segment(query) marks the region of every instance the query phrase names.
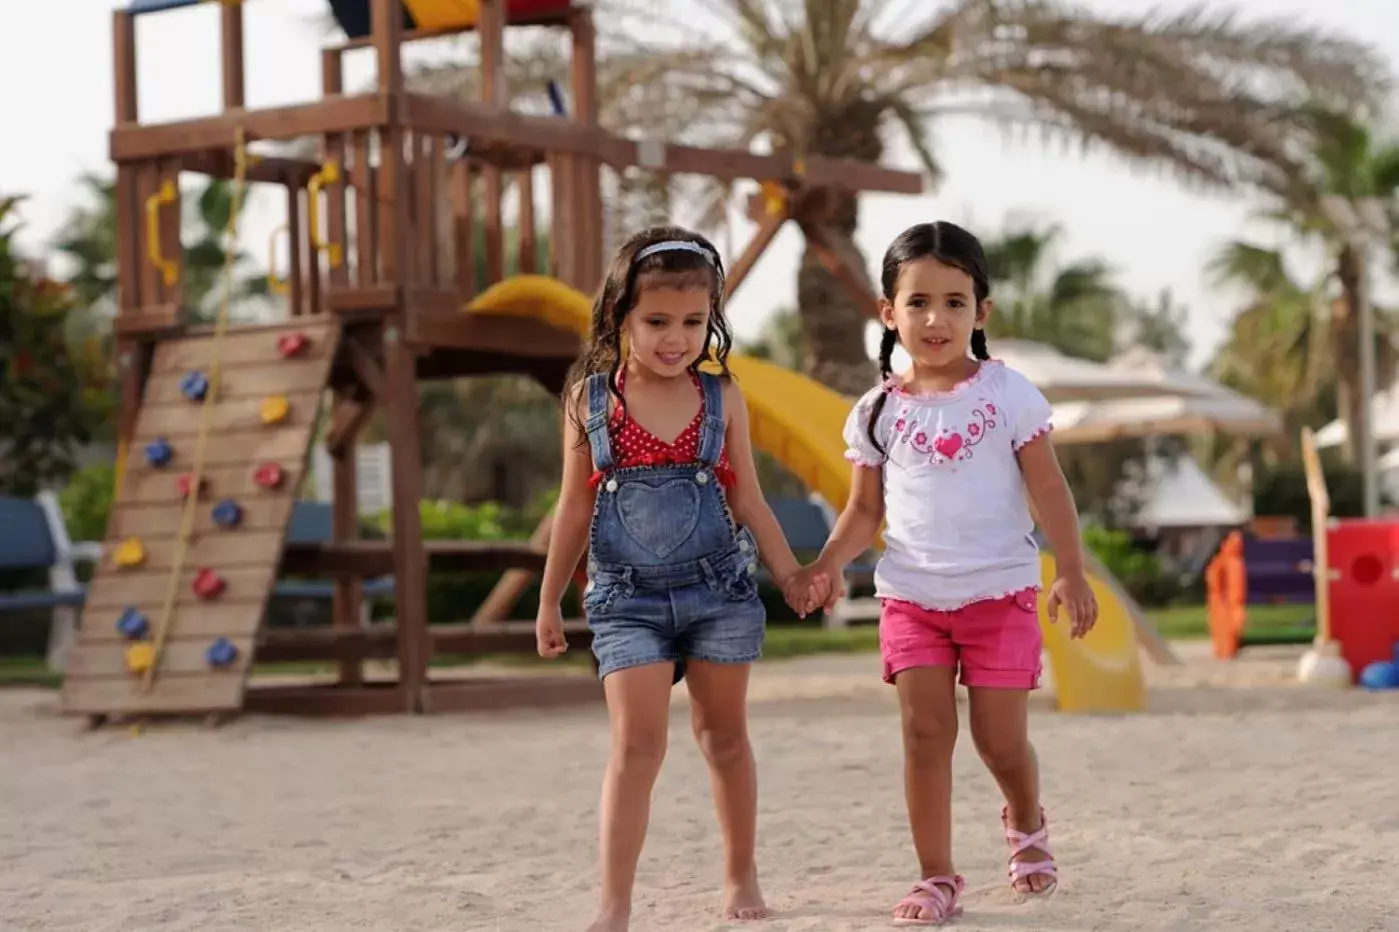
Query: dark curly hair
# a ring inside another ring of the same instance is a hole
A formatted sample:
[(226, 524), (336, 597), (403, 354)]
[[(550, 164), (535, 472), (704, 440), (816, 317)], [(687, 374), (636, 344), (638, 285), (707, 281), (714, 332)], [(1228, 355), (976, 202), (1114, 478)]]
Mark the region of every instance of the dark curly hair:
[[(724, 310), (725, 274), (718, 251), (705, 236), (676, 226), (655, 226), (635, 234), (618, 249), (605, 280), (595, 297), (589, 342), (569, 373), (563, 394), (565, 405), (585, 378), (598, 373), (607, 373), (609, 390), (617, 397), (619, 406), (625, 404), (616, 386), (616, 376), (622, 364), (621, 339), (625, 320), (636, 305), (638, 297), (648, 288), (707, 289), (710, 295), (710, 311), (703, 350), (689, 368), (695, 372), (707, 359), (717, 363), (722, 379), (730, 376), (727, 360), (734, 340)], [(686, 249), (665, 250), (638, 260), (637, 255), (648, 246), (669, 241), (690, 242), (708, 252), (708, 257)], [(581, 412), (570, 405), (570, 414), (582, 434)]]

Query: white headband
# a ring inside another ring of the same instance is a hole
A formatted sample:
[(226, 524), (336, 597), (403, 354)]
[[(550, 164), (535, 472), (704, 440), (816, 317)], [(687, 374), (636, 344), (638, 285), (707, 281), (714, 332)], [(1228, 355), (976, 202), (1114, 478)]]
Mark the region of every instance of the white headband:
[(688, 251), (702, 256), (712, 265), (717, 268), (716, 258), (709, 250), (698, 244), (690, 241), (670, 240), (649, 245), (638, 252), (634, 261), (640, 261), (648, 257), (662, 252), (675, 251)]

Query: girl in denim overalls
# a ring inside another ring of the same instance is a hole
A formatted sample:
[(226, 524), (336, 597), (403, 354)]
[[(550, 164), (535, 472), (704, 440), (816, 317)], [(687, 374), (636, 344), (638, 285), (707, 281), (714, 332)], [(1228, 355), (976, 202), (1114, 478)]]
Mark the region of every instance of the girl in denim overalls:
[[(601, 832), (602, 904), (590, 932), (627, 930), (636, 868), (645, 835), (652, 791), (666, 748), (671, 686), (685, 675), (692, 701), (692, 727), (710, 767), (725, 847), (724, 915), (734, 920), (766, 917), (754, 861), (757, 780), (744, 712), (749, 666), (760, 656), (766, 621), (755, 578), (761, 561), (783, 589), (799, 567), (757, 483), (743, 397), (725, 365), (732, 340), (722, 306), (725, 280), (717, 252), (705, 238), (681, 229), (663, 227), (642, 232), (621, 247), (594, 307), (593, 338), (567, 389), (563, 477), (542, 585), (537, 632), (539, 654), (552, 658), (566, 650), (559, 600), (586, 547), (589, 583), (583, 600), (612, 723), (612, 749), (603, 786)], [(830, 592), (827, 576), (805, 581), (800, 602), (823, 602)], [(707, 358), (716, 362), (720, 375), (698, 371)]]

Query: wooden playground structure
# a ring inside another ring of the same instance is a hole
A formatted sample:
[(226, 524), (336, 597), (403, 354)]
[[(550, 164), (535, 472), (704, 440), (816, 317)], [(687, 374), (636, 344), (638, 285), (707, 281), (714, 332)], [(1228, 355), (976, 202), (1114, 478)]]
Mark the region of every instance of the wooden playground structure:
[[(121, 481), (63, 686), (64, 710), (101, 722), (110, 716), (264, 711), (321, 714), (416, 713), (573, 699), (600, 694), (592, 677), (431, 678), (431, 657), (533, 649), (532, 625), (501, 622), (526, 578), (542, 569), (547, 524), (526, 544), (423, 541), (417, 381), (488, 374), (526, 373), (556, 394), (581, 346), (574, 332), (472, 303), (506, 276), (503, 193), (514, 184), (520, 274), (547, 274), (584, 293), (600, 285), (603, 265), (603, 169), (702, 174), (761, 183), (749, 206), (758, 233), (730, 268), (729, 291), (739, 286), (784, 222), (793, 219), (854, 294), (871, 296), (862, 271), (847, 266), (839, 236), (824, 225), (831, 189), (919, 193), (920, 176), (853, 161), (689, 147), (612, 135), (597, 126), (594, 23), (590, 11), (563, 0), (329, 0), (349, 39), (322, 52), (323, 100), (291, 106), (249, 110), (244, 98), (243, 7), (239, 0), (219, 0), (223, 113), (169, 123), (142, 125), (137, 104), (136, 18), (202, 0), (139, 0), (113, 14), (116, 114), (109, 147), (117, 172)], [(184, 171), (233, 180), (237, 198), (250, 183), (279, 186), (285, 190), (288, 275), (273, 286), (285, 298), (286, 318), (274, 324), (230, 324), (224, 306), (214, 327), (193, 325), (182, 286), (180, 176)], [(511, 113), (503, 81), (504, 32), (516, 24), (567, 30), (572, 39), (571, 108), (552, 117)], [(407, 41), (475, 30), (479, 34), (482, 100), (468, 103), (407, 90), (400, 52)], [(386, 411), (394, 486), (390, 541), (358, 540), (354, 449), (359, 432), (376, 408)], [(321, 543), (287, 542), (297, 489), (318, 431), (334, 460), (333, 534)], [(425, 584), (429, 570), (512, 571), (476, 619), (428, 626)], [(284, 572), (333, 578), (333, 625), (318, 630), (264, 627), (269, 593)], [(253, 661), (332, 661), (339, 678), (314, 685), (248, 684)], [(391, 578), (396, 617), (392, 623), (361, 624), (362, 580)], [(377, 64), (377, 86), (359, 93), (343, 87), (343, 56), (371, 48)], [(543, 173), (549, 183), (549, 268), (537, 268), (536, 182)], [(319, 138), (318, 159), (259, 153), (258, 141)], [(395, 660), (396, 679), (367, 681), (364, 660)], [(477, 251), (485, 255), (486, 281), (475, 280)]]

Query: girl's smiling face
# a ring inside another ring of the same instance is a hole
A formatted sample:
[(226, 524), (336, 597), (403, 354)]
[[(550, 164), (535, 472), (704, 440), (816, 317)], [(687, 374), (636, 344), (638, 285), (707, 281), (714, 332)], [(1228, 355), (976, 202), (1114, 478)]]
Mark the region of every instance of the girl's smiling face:
[(682, 374), (699, 358), (704, 348), (711, 309), (711, 295), (707, 289), (653, 287), (642, 290), (626, 319), (624, 327), (633, 360), (662, 377), (672, 377)]

